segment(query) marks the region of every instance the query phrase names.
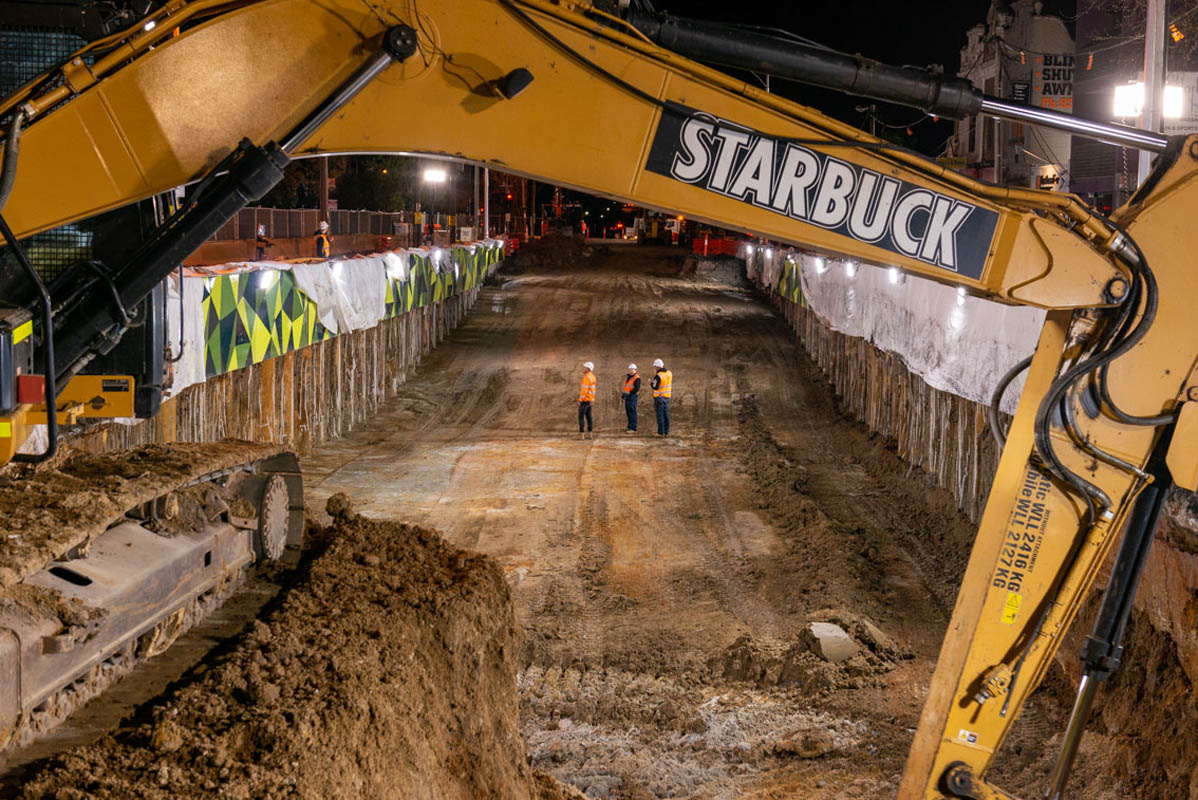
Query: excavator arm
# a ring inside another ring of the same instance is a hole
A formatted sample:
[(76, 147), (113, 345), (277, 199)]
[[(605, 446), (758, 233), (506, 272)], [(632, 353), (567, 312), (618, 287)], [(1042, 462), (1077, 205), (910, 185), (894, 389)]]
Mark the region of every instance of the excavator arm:
[[(1191, 312), (1198, 300), (1198, 278), (1186, 259), (1198, 246), (1187, 212), (1198, 203), (1198, 139), (1171, 141), (1147, 186), (1110, 221), (1072, 196), (982, 184), (793, 102), (766, 93), (654, 43), (642, 29), (590, 6), (540, 0), (264, 0), (248, 3), (175, 0), (128, 34), (116, 36), (0, 104), (0, 113), (19, 111), (24, 121), (15, 186), (3, 214), (18, 239), (221, 172), (242, 139), (254, 150), (292, 158), (339, 153), (417, 153), (472, 162), (752, 233), (827, 254), (897, 267), (1000, 301), (1050, 310), (1015, 415), (978, 533), (900, 789), (901, 798), (1004, 797), (984, 776), (1023, 703), (1042, 677), (1124, 527), (1122, 554), (1106, 598), (1121, 597), (1088, 648), (1086, 674), (1091, 688), (1117, 665), (1122, 623), (1169, 482), (1196, 488), (1198, 332)], [(163, 278), (177, 247), (133, 270), (141, 286)], [(1084, 722), (1085, 691), (1072, 730)]]

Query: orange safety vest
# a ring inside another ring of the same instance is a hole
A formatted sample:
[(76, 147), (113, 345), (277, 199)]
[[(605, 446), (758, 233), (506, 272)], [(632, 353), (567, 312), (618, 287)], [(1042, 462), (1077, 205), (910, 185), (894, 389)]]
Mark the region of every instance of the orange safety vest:
[(330, 254), (330, 247), (331, 237), (326, 234), (318, 232), (315, 237), (316, 241), (317, 256), (320, 257), (327, 258)]
[(595, 398), (596, 382), (596, 378), (594, 372), (586, 372), (581, 379), (581, 384), (579, 402), (593, 402)]
[(634, 374), (626, 378), (623, 391), (625, 395), (630, 395), (634, 391), (639, 375)]
[(657, 373), (658, 380), (658, 388), (653, 390), (653, 398), (670, 398), (672, 391), (672, 375), (667, 369)]

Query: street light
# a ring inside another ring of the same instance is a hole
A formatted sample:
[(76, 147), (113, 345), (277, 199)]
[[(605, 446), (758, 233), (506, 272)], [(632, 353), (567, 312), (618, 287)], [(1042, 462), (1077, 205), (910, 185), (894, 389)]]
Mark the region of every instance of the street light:
[[(422, 177), (423, 183), (432, 184), (434, 188), (433, 194), (434, 200), (438, 199), (438, 191), (437, 187), (447, 182), (448, 176), (446, 169), (438, 167), (428, 167), (423, 170)], [(434, 241), (430, 242), (435, 245), (435, 212), (429, 224), (429, 237)]]

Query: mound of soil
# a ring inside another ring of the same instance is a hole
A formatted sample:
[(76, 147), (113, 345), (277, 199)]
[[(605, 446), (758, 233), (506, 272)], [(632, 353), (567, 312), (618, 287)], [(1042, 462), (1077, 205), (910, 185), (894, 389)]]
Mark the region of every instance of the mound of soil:
[(712, 256), (687, 256), (683, 262), (679, 277), (707, 283), (718, 283), (743, 288), (749, 288), (753, 285), (746, 278), (744, 261), (738, 257), (722, 255)]
[(584, 265), (596, 252), (596, 248), (586, 244), (584, 237), (570, 234), (559, 234), (546, 236), (525, 242), (515, 254), (504, 261), (503, 273), (510, 276), (532, 271), (539, 272), (550, 272), (560, 270), (572, 270)]
[(579, 796), (529, 767), (517, 722), (516, 673), (517, 632), (512, 603), (500, 570), (491, 559), (447, 546), (434, 531), (354, 516), (344, 495), (329, 499), (333, 524), (315, 535), (326, 547), (273, 608), (222, 656), (187, 675), (169, 697), (97, 744), (73, 750), (42, 768), (24, 787), (25, 798), (166, 798), (219, 796), (238, 798), (501, 798), (555, 800)]

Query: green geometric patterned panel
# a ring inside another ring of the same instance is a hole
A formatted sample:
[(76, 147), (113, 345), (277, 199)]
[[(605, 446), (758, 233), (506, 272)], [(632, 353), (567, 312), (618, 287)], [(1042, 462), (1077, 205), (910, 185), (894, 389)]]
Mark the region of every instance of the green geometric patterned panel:
[(202, 306), (205, 330), (205, 373), (209, 377), (245, 367), (328, 338), (332, 335), (320, 324), (315, 303), (299, 290), (291, 273), (284, 270), (264, 270), (258, 272), (216, 276), (205, 279)]
[[(331, 338), (332, 334), (319, 322), (316, 303), (297, 288), (292, 272), (285, 270), (263, 270), (254, 272), (204, 278), (202, 309), (205, 329), (205, 369), (207, 377), (223, 374)], [(408, 265), (406, 280), (398, 280), (386, 269), (385, 317), (392, 318), (479, 286), (492, 265), (502, 260), (504, 252), (503, 244), (477, 246), (473, 254), (464, 245), (443, 250), (440, 257), (441, 271), (433, 264), (430, 253), (419, 251), (398, 253)]]

